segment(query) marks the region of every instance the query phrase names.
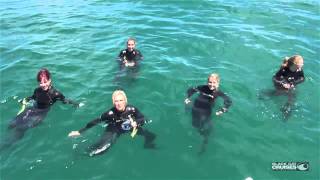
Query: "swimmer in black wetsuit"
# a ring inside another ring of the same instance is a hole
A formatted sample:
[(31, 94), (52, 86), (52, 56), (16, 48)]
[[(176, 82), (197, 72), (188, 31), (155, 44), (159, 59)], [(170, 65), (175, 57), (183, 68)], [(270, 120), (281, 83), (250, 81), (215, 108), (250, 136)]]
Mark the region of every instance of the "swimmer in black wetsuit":
[[(135, 49), (136, 43), (135, 39), (129, 38), (127, 41), (127, 48), (120, 51), (117, 60), (119, 63), (119, 70), (116, 75), (114, 81), (119, 87), (117, 88), (121, 88), (121, 82), (125, 84), (129, 84), (133, 82), (136, 78), (138, 74), (140, 68), (139, 64), (142, 59), (143, 61), (143, 56), (141, 52), (139, 50)], [(121, 76), (126, 78), (121, 80), (128, 80), (128, 82), (124, 82), (120, 81)]]
[(304, 75), (303, 68), (302, 70), (303, 64), (303, 59), (300, 55), (296, 55), (289, 58), (286, 58), (283, 63), (279, 71), (273, 76), (273, 80), (275, 88), (278, 90), (289, 90), (294, 89), (297, 85), (305, 81)]
[[(142, 128), (145, 122), (144, 116), (140, 112), (136, 107), (127, 104), (127, 99), (125, 94), (122, 90), (118, 90), (113, 93), (112, 98), (114, 106), (109, 110), (101, 115), (100, 117), (95, 119), (91, 121), (83, 128), (78, 131), (73, 131), (69, 133), (69, 137), (74, 137), (78, 136), (85, 131), (99, 123), (104, 122), (108, 125), (103, 136), (102, 137), (99, 142), (90, 147), (90, 151), (89, 155), (92, 156), (104, 153), (114, 144), (116, 140), (121, 134), (130, 132), (134, 129), (138, 129), (137, 134), (144, 136), (145, 140), (145, 145), (144, 143), (145, 148), (154, 148), (155, 146), (153, 142), (156, 136), (152, 133), (147, 130)], [(133, 134), (130, 135), (134, 136)]]
[(10, 121), (9, 125), (9, 129), (15, 129), (15, 133), (13, 137), (5, 142), (2, 146), (9, 146), (18, 140), (22, 138), (27, 130), (36, 126), (41, 123), (46, 116), (50, 109), (50, 106), (54, 104), (58, 100), (68, 104), (73, 104), (74, 106), (78, 106), (78, 103), (77, 103), (65, 98), (64, 95), (57, 90), (52, 86), (51, 81), (50, 72), (46, 69), (41, 69), (37, 75), (37, 80), (39, 83), (39, 87), (35, 89), (32, 96), (26, 98), (26, 101), (34, 100), (35, 102), (34, 106), (26, 108), (24, 111), (17, 115), (14, 119)]
[(138, 66), (139, 61), (142, 60), (143, 60), (143, 56), (141, 52), (139, 50), (135, 49), (136, 43), (136, 42), (134, 39), (130, 38), (127, 41), (127, 48), (122, 50), (119, 54), (118, 57), (120, 64), (120, 66), (121, 68), (126, 67), (134, 67)]
[(192, 123), (193, 127), (197, 128), (199, 132), (204, 138), (203, 145), (201, 151), (201, 153), (205, 151), (205, 147), (208, 141), (208, 137), (211, 133), (212, 125), (211, 119), (210, 117), (212, 112), (212, 108), (217, 97), (222, 97), (224, 100), (224, 107), (223, 107), (215, 113), (217, 116), (227, 112), (228, 108), (231, 106), (232, 102), (230, 98), (222, 92), (223, 91), (218, 90), (220, 79), (218, 74), (211, 74), (208, 78), (208, 84), (206, 85), (198, 86), (194, 88), (189, 88), (187, 92), (187, 98), (185, 99), (185, 103), (188, 104), (192, 101), (189, 99), (194, 93), (198, 92), (199, 94), (193, 105), (192, 112)]
[(302, 83), (305, 79), (303, 69), (302, 70), (303, 64), (303, 60), (302, 56), (298, 55), (294, 55), (294, 56), (285, 59), (282, 65), (279, 70), (273, 77), (273, 81), (275, 88), (276, 89), (265, 93), (270, 96), (275, 96), (284, 95), (288, 96), (288, 100), (286, 104), (280, 109), (283, 113), (285, 120), (287, 120), (291, 113), (292, 105), (293, 107), (296, 94), (295, 96), (295, 89), (298, 84)]

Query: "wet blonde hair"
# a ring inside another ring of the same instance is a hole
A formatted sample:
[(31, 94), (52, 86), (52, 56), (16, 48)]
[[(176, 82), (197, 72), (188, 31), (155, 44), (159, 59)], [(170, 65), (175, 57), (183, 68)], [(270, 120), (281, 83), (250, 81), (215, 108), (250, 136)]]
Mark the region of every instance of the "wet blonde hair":
[(293, 58), (292, 62), (297, 65), (298, 64), (304, 63), (303, 62), (303, 57), (299, 55), (295, 55), (290, 58)]
[(303, 63), (303, 57), (299, 55), (295, 55), (290, 57), (285, 57), (282, 64), (282, 67), (288, 67), (289, 63), (292, 63), (298, 65), (296, 64), (301, 64), (302, 61)]
[(115, 99), (115, 97), (119, 95), (121, 95), (125, 98), (124, 99), (127, 106), (127, 98), (125, 92), (121, 90), (117, 90), (113, 92), (112, 97), (112, 101), (114, 105)]
[(213, 78), (217, 80), (219, 84), (220, 82), (220, 78), (218, 74), (214, 73), (213, 73), (208, 76), (208, 80), (211, 78)]

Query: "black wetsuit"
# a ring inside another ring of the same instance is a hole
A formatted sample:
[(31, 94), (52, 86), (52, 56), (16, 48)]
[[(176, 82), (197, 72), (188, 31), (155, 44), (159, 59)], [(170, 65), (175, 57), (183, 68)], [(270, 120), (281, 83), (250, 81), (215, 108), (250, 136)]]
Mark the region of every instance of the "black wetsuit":
[(9, 137), (6, 141), (4, 146), (8, 146), (12, 144), (16, 141), (22, 138), (27, 130), (36, 126), (42, 122), (42, 121), (46, 116), (50, 109), (51, 104), (52, 105), (58, 100), (62, 101), (64, 103), (78, 105), (78, 104), (70, 100), (66, 99), (65, 98), (63, 94), (58, 91), (52, 86), (51, 87), (48, 91), (44, 91), (43, 89), (39, 87), (35, 89), (33, 95), (25, 99), (29, 102), (32, 98), (36, 102), (33, 107), (27, 107), (22, 113), (18, 114), (15, 118), (10, 121), (9, 125), (9, 129), (13, 129), (14, 127), (15, 131), (13, 137)]
[(287, 120), (288, 118), (291, 114), (292, 110), (291, 111), (293, 104), (294, 104), (296, 95), (295, 94), (295, 88), (293, 88), (287, 89), (283, 87), (283, 84), (289, 83), (289, 84), (294, 86), (295, 87), (299, 84), (305, 81), (303, 70), (297, 71), (294, 72), (290, 70), (289, 65), (286, 67), (281, 67), (279, 71), (273, 76), (273, 82), (276, 89), (269, 92), (264, 93), (269, 96), (277, 96), (284, 95), (288, 96), (288, 100), (286, 104), (281, 108), (281, 112), (282, 111), (284, 116), (284, 120)]
[(292, 72), (289, 68), (290, 67), (282, 67), (273, 77), (273, 82), (276, 88), (279, 89), (284, 89), (282, 84), (284, 83), (288, 83), (295, 86), (298, 84), (303, 82), (305, 78), (304, 79), (304, 74), (303, 70), (299, 71)]
[(135, 65), (133, 66), (137, 66), (139, 61), (142, 60), (143, 60), (143, 56), (141, 52), (139, 50), (135, 49), (132, 49), (134, 50), (130, 52), (128, 49), (123, 49), (119, 54), (118, 56), (119, 60), (121, 63), (122, 65), (126, 59), (128, 63), (133, 63), (134, 61)]
[(36, 107), (40, 109), (44, 109), (48, 108), (52, 105), (58, 100), (64, 102), (62, 103), (75, 104), (75, 103), (70, 100), (66, 99), (64, 95), (53, 87), (52, 85), (50, 89), (46, 91), (39, 87), (35, 89), (33, 95), (27, 98), (26, 100), (28, 101), (32, 99), (36, 101)]
[(199, 96), (196, 99), (193, 105), (192, 112), (192, 123), (193, 127), (197, 128), (199, 132), (204, 138), (204, 143), (203, 145), (207, 144), (208, 138), (211, 132), (212, 128), (212, 122), (210, 118), (214, 104), (215, 101), (217, 97), (222, 97), (224, 100), (224, 106), (219, 111), (226, 112), (231, 105), (232, 103), (231, 99), (221, 91), (219, 90), (210, 90), (207, 84), (193, 88), (189, 88), (187, 92), (187, 98), (190, 98), (195, 92), (199, 92)]
[(154, 148), (153, 140), (155, 139), (155, 135), (147, 130), (140, 127), (144, 125), (145, 121), (144, 117), (136, 107), (128, 105), (123, 112), (118, 111), (115, 107), (111, 108), (111, 109), (104, 113), (98, 118), (91, 121), (83, 128), (78, 131), (83, 134), (83, 132), (99, 123), (103, 122), (109, 125), (106, 128), (105, 132), (100, 141), (91, 147), (90, 148), (90, 156), (100, 154), (104, 152), (109, 149), (119, 136), (124, 133), (131, 132), (132, 128), (130, 124), (129, 116), (131, 116), (133, 120), (137, 122), (138, 130), (137, 134), (145, 137), (145, 148)]

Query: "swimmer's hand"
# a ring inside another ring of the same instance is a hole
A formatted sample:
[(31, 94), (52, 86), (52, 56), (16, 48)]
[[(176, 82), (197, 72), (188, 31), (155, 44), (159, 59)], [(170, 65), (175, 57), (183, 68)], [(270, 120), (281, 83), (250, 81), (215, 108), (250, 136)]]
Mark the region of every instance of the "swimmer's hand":
[(131, 123), (131, 126), (134, 128), (138, 127), (137, 126), (137, 122), (133, 120), (132, 116), (130, 115), (128, 116)]
[(222, 108), (222, 109), (216, 112), (217, 117), (218, 116), (226, 112), (228, 110), (226, 108)]
[(283, 83), (282, 86), (286, 89), (293, 89), (294, 87), (294, 85), (289, 83)]
[(135, 128), (137, 127), (137, 122), (136, 121), (132, 121), (131, 124), (132, 127)]
[(126, 60), (124, 60), (124, 65), (127, 67), (131, 67), (135, 66), (135, 62), (130, 62)]
[(188, 104), (192, 101), (188, 98), (186, 98), (184, 102), (186, 103), (184, 104)]
[(221, 111), (217, 111), (216, 114), (218, 116), (224, 113)]
[(78, 103), (74, 104), (75, 109), (76, 108), (79, 108), (85, 105), (84, 103)]
[(290, 84), (288, 83), (283, 83), (282, 86), (286, 89), (290, 89)]
[(72, 131), (67, 135), (70, 137), (75, 137), (80, 136), (80, 132), (78, 131)]

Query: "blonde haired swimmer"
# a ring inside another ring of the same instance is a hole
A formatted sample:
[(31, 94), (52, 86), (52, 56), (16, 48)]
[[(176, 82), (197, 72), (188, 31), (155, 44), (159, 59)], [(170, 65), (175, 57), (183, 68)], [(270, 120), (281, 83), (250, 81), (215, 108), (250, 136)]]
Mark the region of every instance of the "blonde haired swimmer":
[(135, 107), (127, 104), (127, 98), (125, 92), (121, 90), (117, 90), (113, 92), (112, 97), (113, 107), (106, 112), (105, 112), (99, 117), (91, 121), (83, 128), (78, 131), (73, 131), (69, 133), (69, 137), (74, 137), (78, 136), (85, 131), (99, 123), (103, 122), (107, 124), (106, 130), (101, 139), (97, 143), (90, 147), (90, 151), (89, 155), (92, 156), (104, 153), (113, 145), (118, 137), (123, 134), (132, 131), (131, 136), (134, 137), (135, 133), (144, 137), (145, 139), (145, 145), (144, 143), (145, 148), (155, 148), (154, 140), (156, 136), (152, 133), (142, 127), (145, 123), (145, 119), (142, 113)]
[(192, 112), (192, 123), (193, 127), (197, 128), (199, 132), (204, 138), (203, 148), (202, 148), (201, 152), (204, 152), (204, 147), (207, 143), (209, 135), (211, 131), (211, 116), (212, 108), (217, 97), (222, 97), (224, 101), (224, 106), (219, 109), (216, 113), (217, 117), (218, 116), (226, 112), (232, 103), (231, 99), (225, 94), (221, 91), (219, 89), (220, 82), (220, 78), (218, 74), (214, 73), (208, 76), (208, 80), (206, 85), (202, 85), (195, 87), (189, 88), (187, 91), (187, 98), (185, 99), (185, 103), (188, 104), (191, 102), (190, 97), (198, 91), (199, 95), (196, 99), (193, 105)]
[(214, 73), (213, 73), (209, 75), (208, 80), (208, 85), (211, 90), (216, 89), (217, 91), (220, 83), (220, 78), (218, 74)]
[(294, 103), (295, 95), (294, 91), (297, 85), (302, 83), (305, 79), (303, 70), (304, 60), (302, 56), (298, 55), (295, 55), (290, 57), (285, 58), (284, 63), (283, 61), (282, 65), (275, 75), (274, 75), (272, 79), (275, 88), (276, 89), (272, 91), (267, 93), (267, 95), (272, 96), (286, 95), (288, 96), (288, 100), (286, 104), (280, 109), (283, 113), (285, 120), (288, 119), (288, 118), (291, 113), (291, 107)]
[(113, 92), (112, 97), (112, 102), (114, 106), (118, 109), (123, 111), (125, 107), (127, 104), (127, 98), (125, 93), (123, 93), (125, 92), (121, 90), (117, 90)]
[(301, 55), (295, 55), (293, 56), (285, 59), (285, 61), (282, 65), (278, 72), (273, 76), (273, 81), (276, 88), (279, 89), (288, 90), (293, 88), (298, 84), (302, 83), (304, 80), (304, 76), (303, 69), (302, 69), (304, 61)]

